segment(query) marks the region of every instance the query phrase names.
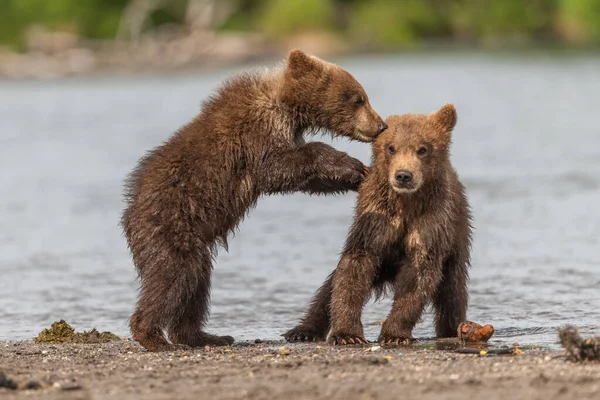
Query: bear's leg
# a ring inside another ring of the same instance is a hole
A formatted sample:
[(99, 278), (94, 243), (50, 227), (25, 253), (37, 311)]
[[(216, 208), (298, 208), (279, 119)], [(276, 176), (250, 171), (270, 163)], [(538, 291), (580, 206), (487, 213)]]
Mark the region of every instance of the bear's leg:
[(377, 269), (379, 265), (375, 257), (361, 253), (347, 253), (342, 256), (334, 275), (331, 305), (331, 330), (329, 334), (328, 341), (333, 344), (349, 344), (368, 343), (364, 336), (361, 318), (363, 307), (371, 292)]
[(433, 297), (442, 277), (440, 268), (433, 267), (438, 263), (433, 263), (432, 268), (427, 265), (416, 265), (410, 261), (406, 265), (402, 265), (394, 283), (394, 300), (391, 311), (384, 323), (378, 340), (380, 343), (397, 344), (408, 344), (414, 340), (412, 336), (412, 331), (414, 327), (420, 319), (426, 305)]
[(317, 177), (309, 180), (298, 187), (299, 191), (308, 194), (340, 194), (345, 193), (348, 191), (357, 191), (360, 184), (358, 183), (334, 179)]
[(298, 326), (281, 335), (289, 342), (316, 341), (325, 341), (330, 324), (330, 304), (333, 285), (333, 279), (334, 273), (331, 273), (321, 287), (314, 296), (308, 310)]
[[(170, 344), (165, 338), (163, 332), (160, 322), (142, 308), (139, 304), (130, 319), (130, 329), (132, 333), (132, 338), (146, 349), (153, 352), (160, 351), (176, 351), (180, 346)], [(142, 298), (142, 304), (147, 303), (145, 299)]]
[(467, 283), (468, 279), (467, 260), (463, 257), (454, 255), (447, 260), (444, 266), (444, 278), (437, 291), (434, 300), (434, 304), (436, 313), (435, 324), (437, 337), (456, 337), (458, 325), (466, 319), (466, 315), (468, 299)]
[(226, 346), (234, 343), (234, 338), (230, 336), (218, 336), (203, 332), (203, 328), (208, 319), (209, 313), (210, 293), (212, 266), (212, 257), (207, 248), (201, 252), (199, 259), (199, 265), (191, 266), (197, 271), (189, 276), (190, 285), (184, 288), (189, 291), (180, 294), (180, 301), (182, 308), (182, 312), (175, 314), (169, 323), (168, 330), (168, 336), (172, 343), (193, 347), (214, 346)]
[(261, 191), (266, 194), (287, 193), (301, 191), (312, 193), (333, 193), (356, 189), (367, 175), (368, 169), (362, 162), (321, 142), (311, 142), (292, 149), (275, 152), (265, 159), (258, 174), (258, 180), (257, 184)]
[(173, 316), (181, 313), (186, 294), (190, 290), (189, 274), (184, 273), (185, 268), (170, 262), (165, 265), (159, 261), (175, 261), (170, 257), (161, 260), (156, 258), (150, 262), (144, 263), (140, 274), (141, 282), (141, 292), (135, 311), (130, 320), (130, 328), (134, 339), (149, 351), (173, 351), (188, 346), (183, 346), (169, 343), (164, 337), (163, 330), (169, 323)]

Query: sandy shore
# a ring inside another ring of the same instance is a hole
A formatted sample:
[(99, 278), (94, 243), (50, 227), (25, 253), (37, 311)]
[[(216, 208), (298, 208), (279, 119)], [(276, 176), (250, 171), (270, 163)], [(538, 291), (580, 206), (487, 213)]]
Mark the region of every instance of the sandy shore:
[(470, 355), (457, 353), (453, 350), (436, 350), (435, 345), (415, 348), (364, 346), (333, 347), (325, 344), (286, 345), (282, 342), (268, 342), (257, 344), (238, 344), (228, 348), (210, 348), (170, 353), (148, 353), (133, 342), (126, 340), (104, 344), (84, 345), (44, 345), (31, 342), (0, 342), (0, 382), (3, 374), (16, 385), (16, 389), (0, 388), (0, 399), (26, 398), (63, 399), (281, 399), (413, 399), (557, 399), (600, 399), (600, 363), (576, 364), (566, 361), (561, 351), (524, 350), (519, 355)]

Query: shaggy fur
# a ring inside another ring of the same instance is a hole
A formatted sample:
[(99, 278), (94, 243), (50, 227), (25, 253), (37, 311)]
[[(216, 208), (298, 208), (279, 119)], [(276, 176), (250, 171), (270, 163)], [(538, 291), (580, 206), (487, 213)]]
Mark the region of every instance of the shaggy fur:
[[(366, 167), (358, 160), (321, 142), (304, 143), (303, 133), (322, 129), (360, 141), (370, 142), (387, 127), (371, 106), (363, 87), (345, 70), (297, 50), (290, 52), (286, 63), (271, 71), (241, 74), (228, 81), (204, 103), (200, 114), (161, 145), (144, 156), (126, 182), (126, 207), (122, 216), (122, 224), (141, 282), (141, 293), (130, 323), (133, 338), (150, 351), (172, 350), (181, 347), (232, 344), (233, 337), (211, 335), (202, 331), (208, 317), (212, 267), (218, 243), (227, 248), (227, 235), (232, 232), (262, 194), (301, 192), (316, 194), (329, 194), (355, 190), (364, 178)], [(169, 344), (162, 330), (167, 329)]]
[(355, 215), (339, 264), (314, 297), (306, 314), (299, 325), (283, 335), (289, 342), (325, 340), (329, 331), (329, 341), (334, 344), (365, 343), (361, 318), (363, 306), (372, 292), (379, 296), (389, 287), (394, 293), (393, 307), (383, 326), (378, 341), (386, 343), (409, 342), (412, 338), (412, 329), (418, 321), (427, 303), (432, 301), (436, 312), (435, 326), (437, 337), (455, 337), (459, 323), (465, 320), (468, 300), (467, 288), (471, 240), (471, 215), (464, 188), (449, 160), (451, 133), (456, 123), (456, 111), (452, 105), (447, 105), (429, 116), (409, 114), (389, 117), (386, 121), (390, 127), (373, 144), (373, 160), (370, 174), (360, 188)]

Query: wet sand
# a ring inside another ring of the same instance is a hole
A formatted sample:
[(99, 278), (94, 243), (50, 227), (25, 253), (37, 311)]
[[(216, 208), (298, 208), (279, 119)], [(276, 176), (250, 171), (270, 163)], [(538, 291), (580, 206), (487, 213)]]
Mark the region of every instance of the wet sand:
[(61, 399), (247, 399), (392, 399), (400, 398), (443, 399), (596, 399), (600, 398), (600, 363), (576, 364), (566, 361), (562, 352), (533, 349), (514, 355), (461, 355), (452, 350), (437, 350), (434, 345), (410, 348), (367, 346), (334, 347), (324, 344), (308, 344), (288, 345), (283, 342), (244, 343), (225, 348), (209, 348), (168, 353), (148, 353), (132, 341), (123, 340), (104, 344), (41, 345), (30, 342), (0, 342), (0, 381), (2, 372), (17, 385), (17, 389), (0, 388), (0, 399), (28, 398)]

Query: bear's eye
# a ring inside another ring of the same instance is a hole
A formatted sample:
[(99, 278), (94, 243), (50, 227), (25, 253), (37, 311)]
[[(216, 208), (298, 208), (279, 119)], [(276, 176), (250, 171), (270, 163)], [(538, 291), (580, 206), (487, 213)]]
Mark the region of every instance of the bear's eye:
[(417, 154), (420, 156), (424, 156), (428, 151), (427, 147), (423, 146), (418, 149)]
[(391, 154), (395, 154), (396, 150), (394, 146), (392, 145), (388, 145), (387, 148), (388, 153)]
[(357, 96), (356, 98), (355, 96), (354, 103), (356, 105), (361, 105), (365, 103), (365, 101), (363, 97), (361, 96)]

